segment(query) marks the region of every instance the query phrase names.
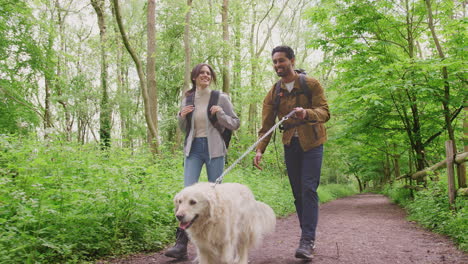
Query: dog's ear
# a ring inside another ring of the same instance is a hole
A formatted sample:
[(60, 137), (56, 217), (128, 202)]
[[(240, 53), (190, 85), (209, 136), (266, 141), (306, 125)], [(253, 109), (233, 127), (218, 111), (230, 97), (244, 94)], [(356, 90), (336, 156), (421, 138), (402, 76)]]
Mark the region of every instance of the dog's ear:
[(178, 209), (179, 205), (179, 204), (178, 200), (180, 199), (179, 195), (180, 197), (179, 193), (174, 197), (173, 202), (175, 207), (174, 212), (176, 213)]
[(217, 208), (219, 208), (218, 205), (218, 201), (217, 196), (215, 191), (211, 191), (204, 193), (207, 203), (208, 201), (209, 208), (209, 212), (210, 216), (214, 216), (217, 215), (216, 212)]

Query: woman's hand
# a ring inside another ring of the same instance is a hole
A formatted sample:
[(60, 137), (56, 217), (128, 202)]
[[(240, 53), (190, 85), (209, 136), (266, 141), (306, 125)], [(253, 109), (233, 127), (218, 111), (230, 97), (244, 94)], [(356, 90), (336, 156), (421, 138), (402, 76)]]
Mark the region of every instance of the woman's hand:
[(194, 105), (188, 105), (184, 107), (183, 107), (179, 114), (182, 118), (185, 118), (187, 114), (188, 114), (194, 111), (195, 108)]
[(216, 114), (216, 112), (223, 110), (221, 106), (215, 105), (213, 105), (210, 110), (210, 111), (212, 115)]

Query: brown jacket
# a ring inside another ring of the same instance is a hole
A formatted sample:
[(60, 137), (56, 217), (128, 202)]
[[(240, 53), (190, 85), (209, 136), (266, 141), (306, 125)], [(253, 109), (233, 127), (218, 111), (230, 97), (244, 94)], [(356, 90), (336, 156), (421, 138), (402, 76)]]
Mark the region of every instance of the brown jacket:
[[(300, 145), (305, 152), (324, 143), (327, 139), (326, 130), (324, 125), (330, 118), (329, 108), (325, 97), (324, 90), (320, 84), (316, 79), (306, 76), (306, 82), (308, 87), (311, 91), (312, 99), (312, 106), (305, 94), (291, 95), (300, 90), (300, 84), (299, 77), (297, 74), (293, 89), (290, 94), (283, 83), (281, 83), (281, 96), (278, 112), (278, 116), (279, 120), (292, 111), (296, 107), (301, 107), (305, 109), (307, 113), (305, 121), (316, 121), (306, 123), (284, 131), (282, 138), (283, 145), (289, 145), (296, 129), (298, 133)], [(258, 134), (260, 139), (270, 128), (274, 126), (276, 117), (274, 112), (275, 92), (275, 86), (274, 84), (263, 101), (262, 122), (262, 127)], [(257, 150), (264, 152), (271, 138), (272, 133), (258, 144)], [(282, 123), (287, 127), (302, 122), (302, 121), (296, 118), (290, 118)], [(298, 105), (296, 105), (296, 97), (298, 97)]]

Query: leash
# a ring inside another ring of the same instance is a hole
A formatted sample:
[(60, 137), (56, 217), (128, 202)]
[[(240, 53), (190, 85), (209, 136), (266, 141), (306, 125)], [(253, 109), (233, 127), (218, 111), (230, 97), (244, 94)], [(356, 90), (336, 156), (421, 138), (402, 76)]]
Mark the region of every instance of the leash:
[(218, 177), (212, 187), (215, 187), (216, 185), (221, 183), (225, 175), (236, 165), (251, 151), (265, 138), (270, 134), (280, 125), (285, 121), (291, 117), (295, 112), (295, 110), (292, 110), (291, 112), (286, 115), (278, 122), (271, 128), (259, 139), (250, 147), (249, 147), (247, 151), (243, 154), (233, 163)]

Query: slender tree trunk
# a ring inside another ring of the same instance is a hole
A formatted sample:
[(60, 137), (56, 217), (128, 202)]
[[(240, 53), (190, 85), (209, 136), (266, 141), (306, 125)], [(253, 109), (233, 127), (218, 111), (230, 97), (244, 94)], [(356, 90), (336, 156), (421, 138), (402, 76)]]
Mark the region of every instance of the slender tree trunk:
[[(420, 117), (417, 98), (414, 92), (411, 91), (407, 88), (405, 88), (405, 93), (407, 98), (410, 105), (411, 112), (412, 116), (412, 122), (411, 132), (414, 150), (416, 154), (416, 164), (417, 170), (422, 170), (426, 165), (425, 153), (425, 149), (424, 145), (422, 141), (422, 135)], [(415, 42), (413, 34), (414, 30), (413, 27), (414, 23), (412, 22), (413, 17), (410, 13), (410, 4), (408, 0), (405, 1), (406, 13), (406, 23), (407, 35), (406, 37), (408, 45), (408, 54), (411, 60), (415, 57)], [(409, 125), (411, 122), (407, 122)]]
[[(70, 112), (68, 108), (68, 102), (63, 98), (63, 94), (61, 84), (61, 82), (57, 81), (54, 86), (58, 96), (58, 103), (63, 107), (65, 119), (65, 126), (66, 140), (71, 142), (71, 137), (73, 122)], [(66, 50), (65, 46), (66, 42), (65, 40), (64, 25), (65, 18), (69, 11), (67, 11), (62, 15), (62, 8), (60, 4), (59, 0), (55, 0), (55, 6), (57, 13), (57, 21), (59, 26), (60, 46), (60, 54), (65, 54)], [(64, 57), (59, 55), (57, 58), (57, 65), (56, 74), (57, 78), (62, 78), (62, 69), (63, 65), (66, 65), (66, 62), (61, 61), (66, 59)]]
[(45, 102), (43, 126), (44, 130), (44, 137), (48, 139), (48, 133), (49, 133), (48, 129), (52, 127), (51, 114), (50, 98), (51, 96), (51, 80), (46, 77), (45, 82)]
[[(454, 130), (451, 123), (451, 115), (449, 106), (450, 100), (450, 87), (448, 77), (448, 71), (446, 66), (442, 66), (442, 76), (444, 80), (444, 97), (442, 101), (444, 112), (444, 117), (448, 134), (450, 140), (452, 140), (453, 145), (452, 145), (454, 153), (456, 153), (456, 144), (455, 139)], [(445, 56), (435, 30), (432, 11), (431, 0), (425, 0), (428, 16), (428, 26), (431, 32), (432, 37), (440, 58), (445, 60)]]
[(120, 118), (120, 127), (121, 147), (127, 147), (129, 146), (128, 142), (129, 138), (127, 138), (127, 133), (128, 131), (126, 127), (126, 119), (128, 110), (127, 110), (123, 101), (126, 96), (124, 90), (123, 70), (122, 53), (122, 47), (117, 44), (116, 53), (116, 76), (118, 104), (118, 110)]
[(184, 35), (184, 39), (183, 37), (184, 43), (185, 64), (184, 79), (184, 86), (182, 92), (189, 90), (192, 82), (191, 77), (191, 49), (190, 38), (191, 40), (190, 31), (192, 7), (192, 0), (187, 0), (187, 12), (185, 16)]
[[(185, 61), (184, 80), (184, 85), (182, 89), (179, 94), (180, 98), (182, 98), (184, 92), (190, 89), (191, 82), (191, 55), (190, 32), (192, 5), (192, 0), (187, 0), (187, 11), (185, 15), (184, 38), (183, 36), (184, 46)], [(173, 150), (174, 152), (182, 143), (182, 132), (177, 124), (176, 129), (176, 143)]]
[(358, 182), (359, 190), (360, 193), (362, 193), (363, 189), (363, 185), (359, 177), (355, 174), (353, 174)]
[[(399, 154), (395, 154), (391, 157), (393, 158), (394, 174), (394, 179), (398, 179), (396, 178), (400, 177), (400, 172), (401, 174), (399, 162), (400, 156)], [(394, 143), (393, 146), (394, 153), (397, 153), (397, 144)]]
[(152, 147), (151, 149), (159, 154), (158, 129), (158, 99), (155, 72), (156, 74), (155, 61), (156, 44), (155, 29), (155, 0), (148, 0), (147, 21), (147, 63), (146, 67), (147, 85), (149, 99), (150, 109), (150, 116), (153, 123), (156, 129), (156, 134), (149, 133), (148, 142)]
[(100, 129), (99, 131), (101, 147), (104, 148), (110, 148), (111, 132), (111, 108), (109, 104), (109, 100), (107, 80), (108, 76), (107, 67), (108, 69), (106, 50), (106, 26), (104, 14), (104, 0), (91, 0), (91, 3), (95, 11), (97, 16), (100, 33), (100, 37), (101, 75), (100, 77), (101, 81), (101, 85), (102, 95), (100, 107)]
[(223, 89), (222, 87), (223, 92), (228, 93), (229, 95), (230, 89), (230, 76), (229, 78), (230, 70), (230, 55), (229, 57), (230, 52), (229, 45), (230, 47), (229, 40), (228, 14), (229, 4), (229, 0), (223, 0), (222, 9), (222, 16), (223, 38), (223, 67), (222, 71), (223, 81)]
[(384, 164), (384, 181), (382, 183), (384, 184), (390, 182), (391, 176), (390, 158), (390, 155), (387, 153), (385, 154), (386, 158)]
[[(143, 72), (143, 67), (141, 62), (136, 53), (130, 44), (125, 30), (122, 22), (119, 4), (119, 0), (113, 0), (115, 16), (119, 29), (125, 47), (132, 58), (134, 62), (136, 67), (139, 80), (142, 97), (143, 98), (144, 112), (145, 119), (150, 133), (152, 138), (157, 138), (157, 128), (152, 121), (150, 104), (149, 99), (148, 91), (147, 90), (146, 79)], [(155, 149), (151, 149), (155, 153), (159, 151)]]
[[(233, 69), (234, 67), (233, 76), (233, 86), (232, 84), (233, 89), (232, 89), (234, 93), (240, 89), (241, 85), (241, 74), (240, 74), (242, 66), (241, 63), (241, 51), (242, 53), (241, 44), (241, 29), (242, 31), (241, 23), (241, 19), (239, 14), (238, 14), (234, 16), (234, 29), (235, 47), (234, 62)], [(240, 111), (239, 113), (239, 117), (241, 120), (242, 116), (241, 118), (242, 111)], [(231, 99), (233, 100), (236, 98), (234, 97)]]
[(44, 137), (48, 139), (49, 129), (53, 126), (52, 123), (51, 98), (51, 89), (54, 81), (53, 74), (53, 64), (52, 60), (53, 52), (53, 47), (54, 39), (51, 32), (49, 33), (48, 40), (48, 44), (47, 48), (46, 53), (47, 66), (44, 72), (45, 81), (44, 116), (43, 124), (44, 132)]
[[(251, 58), (250, 67), (251, 65), (250, 84), (251, 88), (249, 89), (249, 93), (253, 93), (253, 91), (257, 89), (256, 80), (256, 73), (255, 75), (256, 69), (257, 59), (255, 49), (255, 25), (254, 21), (256, 21), (257, 13), (254, 7), (253, 9), (252, 16), (252, 21), (250, 33), (250, 40), (249, 51)], [(256, 124), (257, 109), (257, 105), (254, 101), (249, 104), (248, 115), (248, 131), (250, 135), (255, 135), (257, 131)]]
[[(134, 139), (129, 136), (130, 126), (131, 123), (130, 116), (134, 116), (130, 111), (127, 99), (129, 95), (128, 86), (128, 67), (125, 62), (124, 55), (124, 49), (126, 48), (119, 43), (119, 31), (118, 26), (114, 25), (113, 27), (115, 35), (116, 51), (116, 72), (117, 94), (117, 98), (118, 110), (120, 118), (120, 127), (121, 147), (131, 147)], [(115, 17), (115, 10), (111, 7), (112, 16)]]

